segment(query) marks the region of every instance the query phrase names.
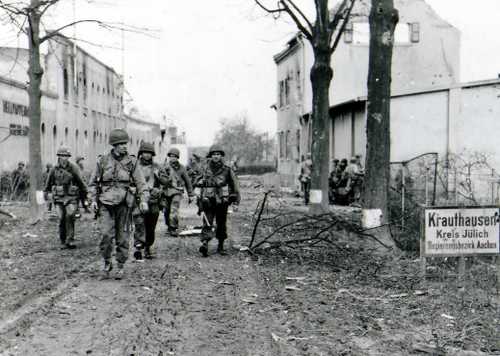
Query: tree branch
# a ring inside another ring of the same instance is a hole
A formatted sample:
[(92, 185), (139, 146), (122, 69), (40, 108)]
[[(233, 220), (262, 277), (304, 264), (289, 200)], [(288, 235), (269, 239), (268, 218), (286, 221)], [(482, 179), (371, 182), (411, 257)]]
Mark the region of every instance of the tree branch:
[(351, 2), (350, 6), (343, 17), (344, 20), (341, 27), (338, 32), (334, 42), (330, 50), (332, 54), (336, 49), (337, 47), (341, 37), (349, 20), (350, 15), (353, 9), (356, 0), (351, 0)]
[(286, 4), (284, 0), (280, 0), (280, 2), (283, 6), (285, 11), (292, 19), (301, 32), (305, 35), (308, 40), (312, 43), (313, 41), (312, 31), (309, 31), (299, 19), (297, 16), (290, 7)]
[(290, 4), (301, 17), (303, 18), (307, 25), (310, 32), (312, 33), (313, 31), (313, 25), (297, 5), (291, 0), (285, 0), (288, 1)]
[[(308, 40), (312, 42), (313, 39), (312, 34), (312, 26), (309, 21), (305, 16), (294, 3), (289, 0), (283, 0), (279, 0), (278, 7), (273, 9), (269, 8), (262, 4), (261, 0), (254, 0), (257, 5), (266, 12), (270, 14), (277, 14), (279, 15), (284, 12), (288, 14), (292, 19), (295, 23), (299, 30), (305, 35)], [(304, 25), (286, 2), (288, 1), (294, 9), (296, 9), (299, 14), (299, 16), (303, 17), (306, 22), (306, 25)], [(279, 7), (280, 4), (283, 7)]]

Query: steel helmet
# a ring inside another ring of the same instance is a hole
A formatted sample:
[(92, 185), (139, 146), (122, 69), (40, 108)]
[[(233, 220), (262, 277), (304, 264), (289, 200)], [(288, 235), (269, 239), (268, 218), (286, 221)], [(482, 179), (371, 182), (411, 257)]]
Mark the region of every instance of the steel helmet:
[(222, 155), (220, 156), (225, 156), (225, 153), (221, 146), (217, 145), (212, 145), (209, 150), (207, 157), (211, 157), (212, 154), (216, 152), (220, 153)]
[(124, 129), (114, 129), (110, 132), (109, 139), (109, 143), (110, 145), (114, 145), (122, 143), (128, 143), (129, 141), (129, 137), (127, 133)]
[(66, 146), (62, 146), (58, 148), (57, 152), (57, 156), (63, 156), (70, 157), (71, 155), (71, 153), (68, 147)]
[(154, 157), (155, 155), (155, 151), (154, 147), (152, 143), (145, 142), (143, 141), (140, 146), (138, 153), (139, 156), (142, 153), (146, 153), (144, 152), (151, 153)]
[(179, 149), (178, 149), (174, 147), (175, 148), (172, 148), (168, 151), (167, 156), (176, 156), (178, 158), (180, 157), (180, 153)]

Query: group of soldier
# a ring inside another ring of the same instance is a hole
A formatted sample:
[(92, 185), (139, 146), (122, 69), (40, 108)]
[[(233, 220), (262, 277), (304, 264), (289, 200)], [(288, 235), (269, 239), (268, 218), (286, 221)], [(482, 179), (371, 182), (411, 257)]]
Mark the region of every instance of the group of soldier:
[(224, 242), (228, 238), (226, 225), (228, 208), (231, 204), (239, 205), (240, 200), (239, 185), (234, 172), (223, 162), (224, 150), (216, 145), (211, 147), (205, 160), (199, 160), (196, 165), (191, 161), (188, 170), (179, 162), (180, 154), (179, 149), (173, 148), (168, 151), (167, 159), (162, 165), (154, 162), (155, 150), (153, 144), (142, 142), (136, 157), (128, 153), (129, 136), (124, 129), (113, 129), (109, 136), (110, 152), (98, 157), (95, 169), (91, 174), (85, 171), (82, 158), (77, 158), (78, 164), (70, 162), (71, 153), (68, 148), (62, 147), (57, 151), (58, 160), (54, 167), (48, 167), (45, 188), (45, 198), (55, 205), (59, 222), (59, 238), (63, 248), (75, 249), (75, 221), (78, 216), (79, 204), (85, 209), (94, 211), (101, 237), (99, 248), (104, 261), (103, 277), (108, 279), (114, 267), (112, 255), (114, 245), (116, 265), (115, 279), (123, 279), (124, 267), (129, 255), (129, 236), (133, 233), (134, 258), (138, 261), (154, 258), (153, 248), (156, 226), (162, 209), (169, 236), (176, 237), (179, 232), (179, 210), (184, 192), (187, 192), (189, 203), (196, 198), (203, 225), (199, 250), (203, 257), (208, 257), (208, 244), (214, 232), (218, 241), (217, 252), (225, 255)]
[(3, 172), (0, 176), (0, 200), (28, 200), (29, 175), (24, 162), (19, 162), (17, 167), (11, 172)]
[[(330, 172), (328, 181), (329, 189), (329, 200), (330, 204), (343, 205), (358, 205), (361, 198), (363, 184), (364, 172), (360, 155), (355, 155), (349, 161), (345, 158), (341, 160), (337, 159), (333, 159), (332, 164), (332, 169)], [(308, 206), (311, 183), (311, 175), (313, 167), (310, 153), (308, 153), (306, 159), (302, 162), (299, 180), (304, 198), (304, 204)]]

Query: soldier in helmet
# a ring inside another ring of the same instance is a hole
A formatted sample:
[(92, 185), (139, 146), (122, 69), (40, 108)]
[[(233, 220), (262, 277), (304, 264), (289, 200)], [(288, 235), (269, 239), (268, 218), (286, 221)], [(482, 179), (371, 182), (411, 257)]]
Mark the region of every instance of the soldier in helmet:
[(144, 177), (149, 194), (149, 208), (147, 212), (140, 211), (137, 205), (134, 207), (133, 214), (135, 230), (134, 233), (134, 245), (135, 249), (134, 256), (136, 260), (142, 260), (144, 250), (144, 257), (148, 259), (153, 258), (152, 247), (155, 240), (155, 231), (160, 209), (161, 187), (160, 188), (159, 172), (160, 166), (152, 160), (155, 155), (154, 145), (150, 143), (142, 142), (138, 152), (138, 162), (137, 167), (141, 170)]
[(177, 231), (179, 224), (179, 212), (180, 204), (185, 188), (187, 191), (190, 203), (193, 196), (192, 184), (185, 167), (179, 162), (180, 154), (179, 150), (176, 148), (171, 148), (167, 154), (168, 159), (164, 166), (160, 169), (159, 176), (163, 185), (164, 207), (164, 214), (165, 222), (168, 227), (168, 233), (173, 237), (179, 236)]
[(74, 243), (74, 230), (75, 216), (77, 209), (78, 200), (87, 196), (87, 188), (80, 175), (78, 166), (68, 161), (71, 154), (67, 147), (60, 147), (57, 152), (58, 160), (57, 164), (52, 168), (48, 175), (44, 191), (47, 198), (50, 191), (52, 193), (53, 199), (59, 218), (59, 235), (61, 244), (66, 248), (73, 249), (76, 247)]
[(89, 184), (92, 207), (99, 215), (98, 223), (102, 237), (100, 248), (104, 261), (104, 278), (108, 277), (113, 267), (111, 259), (114, 239), (116, 250), (117, 271), (114, 279), (122, 279), (124, 274), (123, 266), (128, 258), (129, 246), (129, 237), (131, 218), (131, 210), (136, 203), (136, 194), (140, 200), (139, 209), (143, 212), (148, 211), (148, 200), (149, 194), (142, 171), (137, 166), (137, 160), (129, 156), (126, 148), (130, 138), (124, 129), (113, 129), (109, 136), (109, 144), (113, 146), (110, 152), (100, 157), (97, 162), (95, 170)]
[(201, 206), (204, 216), (203, 223), (202, 244), (199, 250), (204, 257), (208, 257), (208, 243), (212, 236), (211, 235), (214, 219), (216, 224), (215, 235), (218, 241), (217, 253), (225, 255), (224, 242), (227, 238), (227, 227), (226, 227), (228, 207), (232, 204), (238, 205), (240, 201), (239, 184), (236, 176), (230, 167), (223, 163), (223, 158), (225, 154), (223, 149), (217, 145), (213, 145), (210, 149), (208, 155), (208, 161), (206, 166), (196, 182), (196, 186), (201, 188), (200, 198), (201, 202)]

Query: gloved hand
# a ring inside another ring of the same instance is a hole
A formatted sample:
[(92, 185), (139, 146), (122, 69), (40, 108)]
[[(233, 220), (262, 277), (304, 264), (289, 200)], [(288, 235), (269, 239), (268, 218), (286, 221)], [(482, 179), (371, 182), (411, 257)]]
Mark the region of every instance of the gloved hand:
[(145, 202), (141, 202), (139, 206), (140, 211), (143, 213), (147, 212), (149, 209), (148, 204)]
[(229, 195), (228, 203), (229, 202), (231, 204), (235, 204), (235, 205), (237, 204), (237, 200), (238, 200), (236, 195)]
[(99, 211), (98, 210), (98, 203), (94, 201), (91, 204), (91, 209), (95, 212)]

